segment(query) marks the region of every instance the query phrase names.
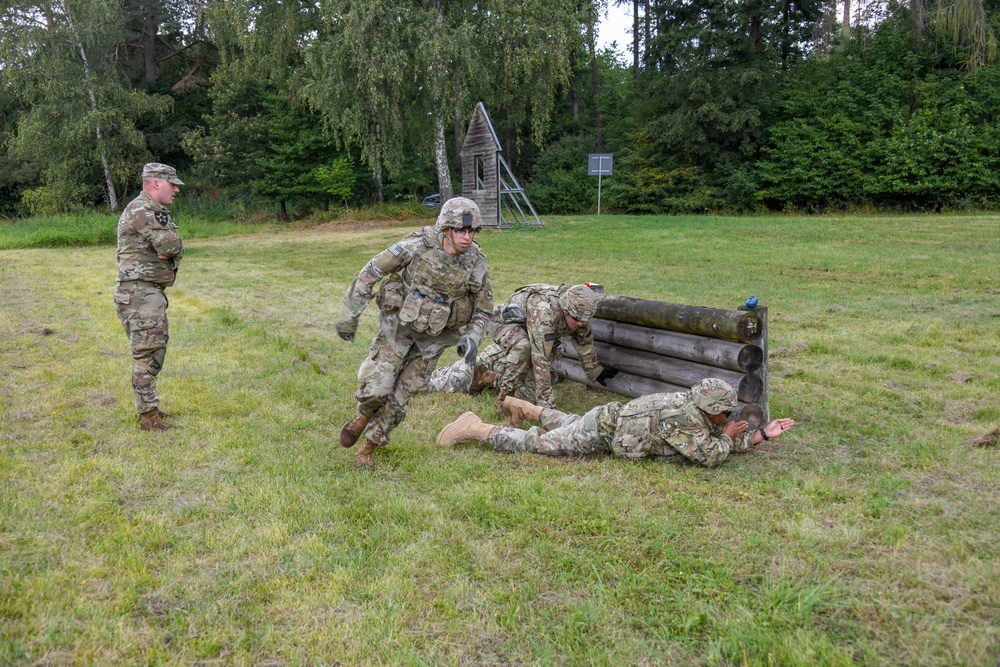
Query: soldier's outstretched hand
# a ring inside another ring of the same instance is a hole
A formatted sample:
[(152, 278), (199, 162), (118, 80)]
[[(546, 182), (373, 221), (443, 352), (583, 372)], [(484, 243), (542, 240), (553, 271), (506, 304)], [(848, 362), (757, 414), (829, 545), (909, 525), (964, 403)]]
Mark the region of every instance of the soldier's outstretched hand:
[(784, 418), (773, 420), (764, 426), (763, 429), (764, 433), (770, 438), (777, 437), (793, 427), (795, 424), (794, 419)]
[(727, 422), (723, 428), (723, 433), (733, 439), (745, 432), (748, 427), (748, 421), (738, 421), (736, 422)]

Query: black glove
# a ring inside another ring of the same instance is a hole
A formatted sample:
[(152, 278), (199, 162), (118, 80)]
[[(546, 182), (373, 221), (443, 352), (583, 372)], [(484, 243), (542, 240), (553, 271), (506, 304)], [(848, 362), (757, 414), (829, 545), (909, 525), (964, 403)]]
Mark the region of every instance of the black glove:
[(606, 381), (612, 379), (619, 373), (619, 369), (605, 368), (597, 377), (595, 381), (602, 386), (607, 386)]
[(471, 336), (462, 336), (457, 343), (457, 351), (458, 355), (464, 357), (466, 362), (471, 366), (475, 365), (477, 357), (477, 347)]
[(343, 340), (349, 342), (353, 342), (358, 325), (357, 320), (340, 320), (335, 325), (335, 329), (339, 337)]

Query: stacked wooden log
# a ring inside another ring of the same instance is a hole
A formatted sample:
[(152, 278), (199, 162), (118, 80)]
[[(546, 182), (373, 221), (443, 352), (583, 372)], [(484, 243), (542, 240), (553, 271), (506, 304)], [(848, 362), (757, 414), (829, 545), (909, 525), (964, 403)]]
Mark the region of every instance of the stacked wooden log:
[(591, 322), (598, 358), (603, 366), (620, 370), (603, 388), (586, 377), (570, 338), (563, 338), (562, 357), (552, 365), (556, 374), (574, 381), (634, 398), (651, 393), (685, 391), (705, 377), (716, 377), (729, 383), (737, 390), (739, 403), (733, 419), (746, 419), (753, 428), (769, 420), (767, 361), (766, 308), (731, 310), (667, 303), (607, 294), (601, 301)]

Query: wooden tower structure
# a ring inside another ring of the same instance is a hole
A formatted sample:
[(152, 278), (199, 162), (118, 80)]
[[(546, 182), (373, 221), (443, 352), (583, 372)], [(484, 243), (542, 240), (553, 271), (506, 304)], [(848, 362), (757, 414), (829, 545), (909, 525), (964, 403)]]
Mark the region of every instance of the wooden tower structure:
[(501, 155), (502, 148), (482, 102), (477, 102), (462, 148), (462, 195), (476, 202), (480, 209), (484, 225), (499, 228), (508, 228), (514, 225), (543, 226), (541, 221), (523, 189)]

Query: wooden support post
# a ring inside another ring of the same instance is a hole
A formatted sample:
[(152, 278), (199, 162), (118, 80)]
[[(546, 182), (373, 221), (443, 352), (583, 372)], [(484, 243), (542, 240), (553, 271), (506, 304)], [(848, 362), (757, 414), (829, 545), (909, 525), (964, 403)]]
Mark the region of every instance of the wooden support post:
[[(761, 407), (765, 424), (771, 420), (770, 413), (769, 382), (768, 355), (768, 307), (759, 305), (752, 310), (758, 315), (760, 323), (760, 345), (762, 352), (762, 365), (754, 372), (761, 379), (762, 385), (762, 390), (760, 398), (757, 401)], [(738, 310), (745, 311), (750, 310), (745, 306), (741, 306)]]

